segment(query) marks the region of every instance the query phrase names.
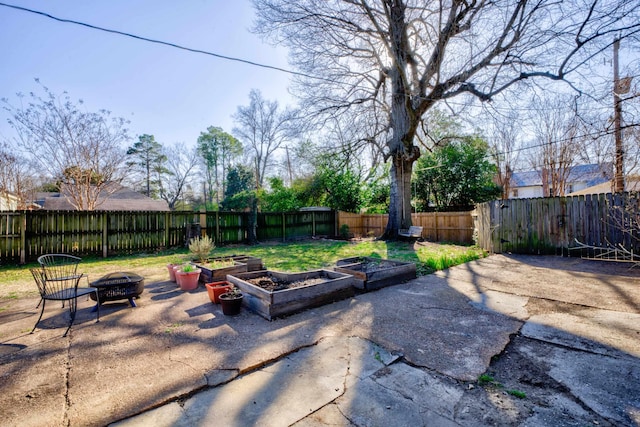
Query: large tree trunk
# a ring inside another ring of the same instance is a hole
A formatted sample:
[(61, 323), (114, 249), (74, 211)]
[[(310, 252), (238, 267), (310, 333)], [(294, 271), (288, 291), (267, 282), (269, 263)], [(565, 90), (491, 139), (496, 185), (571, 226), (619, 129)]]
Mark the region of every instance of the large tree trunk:
[(390, 195), (389, 216), (387, 225), (382, 238), (388, 240), (393, 240), (397, 238), (399, 229), (408, 229), (412, 224), (411, 214), (412, 210), (411, 202), (412, 198), (411, 184), (412, 170), (413, 164), (420, 157), (420, 152), (417, 147), (411, 146), (411, 153), (406, 154), (402, 153), (395, 154), (391, 159), (390, 179), (391, 177)]

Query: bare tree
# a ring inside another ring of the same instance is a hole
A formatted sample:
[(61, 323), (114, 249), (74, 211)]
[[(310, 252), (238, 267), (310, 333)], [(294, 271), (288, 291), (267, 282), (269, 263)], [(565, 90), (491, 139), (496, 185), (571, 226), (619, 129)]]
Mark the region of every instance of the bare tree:
[(575, 108), (574, 99), (558, 97), (544, 97), (540, 99), (536, 99), (533, 104), (538, 105), (533, 118), (533, 130), (536, 138), (534, 143), (535, 149), (531, 151), (530, 164), (541, 175), (544, 197), (564, 196), (567, 188), (568, 179), (575, 164), (580, 147), (585, 141), (579, 130), (579, 123)]
[(367, 133), (360, 136), (363, 141), (375, 139), (385, 147), (385, 159), (391, 161), (391, 199), (389, 217), (385, 237), (396, 238), (398, 229), (411, 226), (411, 175), (413, 164), (421, 155), (415, 140), (423, 115), (440, 101), (467, 94), (486, 101), (522, 80), (537, 77), (559, 80), (566, 79), (619, 34), (623, 37), (640, 29), (638, 0), (622, 0), (613, 2), (553, 1), (460, 1), (441, 2), (418, 0), (331, 0), (320, 2), (313, 0), (253, 0), (258, 12), (256, 31), (289, 48), (291, 61), (298, 71), (298, 95), (304, 100), (303, 105), (316, 114), (322, 124), (327, 117), (346, 114), (353, 118), (368, 117), (371, 125)]
[[(294, 128), (295, 114), (290, 110), (280, 110), (277, 101), (269, 101), (264, 99), (259, 90), (251, 90), (250, 95), (250, 104), (246, 106), (240, 106), (233, 117), (237, 126), (233, 131), (236, 135), (245, 145), (245, 152), (251, 156), (253, 162), (255, 179), (255, 189), (260, 190), (263, 186), (268, 168), (274, 165), (274, 153), (295, 135)], [(248, 239), (250, 243), (257, 243), (256, 231), (258, 202), (257, 197), (253, 196), (251, 202), (251, 213), (249, 221)]]
[(183, 196), (186, 189), (190, 183), (199, 160), (199, 156), (196, 148), (185, 150), (183, 144), (174, 144), (173, 146), (163, 147), (163, 153), (167, 159), (165, 164), (167, 172), (158, 173), (157, 181), (159, 184), (159, 194), (161, 198), (166, 201), (170, 209), (175, 209), (176, 204)]
[(0, 144), (0, 196), (5, 196), (14, 195), (17, 199), (17, 209), (27, 209), (29, 202), (33, 200), (36, 188), (35, 174), (28, 161), (25, 157), (16, 155), (15, 150), (6, 143)]
[(493, 123), (488, 128), (490, 151), (492, 159), (497, 168), (496, 182), (502, 189), (502, 199), (508, 199), (511, 191), (513, 173), (517, 166), (520, 152), (521, 129), (518, 123), (517, 115), (513, 112), (505, 116), (497, 115), (493, 115)]
[(118, 186), (109, 186), (110, 182), (120, 182), (124, 175), (125, 153), (121, 144), (128, 139), (124, 119), (110, 117), (109, 111), (87, 112), (80, 109), (81, 101), (74, 103), (66, 93), (58, 96), (42, 85), (44, 97), (30, 92), (29, 101), (25, 106), (23, 96), (19, 96), (23, 102), (18, 106), (13, 106), (5, 99), (5, 108), (12, 116), (9, 122), (17, 132), (19, 145), (28, 152), (40, 171), (59, 181), (61, 192), (66, 195), (77, 210), (94, 210)]
[(295, 115), (290, 109), (281, 110), (277, 101), (268, 101), (263, 98), (260, 91), (253, 89), (250, 93), (250, 102), (248, 106), (239, 106), (233, 117), (236, 124), (233, 132), (245, 145), (245, 151), (252, 157), (256, 182), (256, 188), (259, 189), (264, 185), (264, 181), (268, 167), (272, 165), (274, 154), (287, 141), (294, 137), (294, 123)]

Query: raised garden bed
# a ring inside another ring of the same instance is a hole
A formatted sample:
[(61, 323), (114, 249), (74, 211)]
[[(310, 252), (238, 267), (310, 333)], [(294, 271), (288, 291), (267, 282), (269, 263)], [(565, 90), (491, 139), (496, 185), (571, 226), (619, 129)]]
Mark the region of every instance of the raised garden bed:
[(415, 263), (367, 257), (354, 257), (338, 260), (333, 270), (354, 276), (354, 286), (361, 290), (369, 291), (410, 280), (416, 278), (416, 267)]
[(288, 273), (262, 270), (227, 276), (227, 280), (239, 288), (244, 295), (243, 304), (251, 310), (269, 320), (277, 317), (294, 313), (307, 308), (315, 307), (353, 296), (354, 292), (352, 275), (328, 270), (319, 270), (297, 273)]
[(256, 257), (243, 254), (234, 255), (223, 257), (214, 257), (207, 260), (209, 262), (223, 261), (228, 260), (232, 260), (236, 262), (242, 263), (247, 265), (247, 272), (255, 271), (259, 271), (264, 269), (261, 258)]
[(219, 260), (203, 264), (196, 264), (197, 268), (201, 269), (201, 273), (199, 279), (199, 283), (204, 284), (212, 282), (225, 281), (227, 275), (247, 272), (248, 268), (247, 264), (225, 258), (224, 260)]

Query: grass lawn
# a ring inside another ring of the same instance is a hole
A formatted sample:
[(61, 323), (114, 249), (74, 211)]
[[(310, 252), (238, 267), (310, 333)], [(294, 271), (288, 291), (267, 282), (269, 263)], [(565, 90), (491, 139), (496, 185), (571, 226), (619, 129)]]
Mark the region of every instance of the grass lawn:
[[(276, 243), (267, 243), (254, 246), (237, 245), (215, 248), (211, 256), (228, 256), (236, 254), (243, 254), (261, 258), (264, 265), (271, 270), (298, 272), (332, 266), (338, 259), (359, 256), (368, 256), (416, 262), (418, 275), (423, 275), (483, 257), (483, 251), (475, 247), (423, 242), (418, 243), (390, 242), (367, 240), (355, 242), (322, 240), (306, 240), (298, 242)], [(85, 257), (80, 265), (80, 270), (94, 280), (109, 272), (120, 271), (134, 271), (154, 281), (156, 275), (167, 276), (165, 265), (171, 262), (184, 262), (192, 259), (187, 249), (151, 254), (142, 254), (112, 257), (107, 259)], [(15, 299), (24, 296), (37, 296), (37, 290), (28, 268), (36, 265), (32, 264), (24, 266), (0, 266), (0, 300)]]

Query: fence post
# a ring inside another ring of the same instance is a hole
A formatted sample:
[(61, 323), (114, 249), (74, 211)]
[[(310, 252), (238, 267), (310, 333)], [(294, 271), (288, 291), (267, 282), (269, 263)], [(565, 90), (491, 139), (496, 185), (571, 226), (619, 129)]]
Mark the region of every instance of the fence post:
[(286, 242), (286, 219), (285, 214), (286, 213), (282, 212), (282, 238), (283, 242)]
[(108, 215), (106, 212), (102, 214), (103, 225), (102, 238), (103, 258), (107, 258), (108, 254)]
[(434, 211), (434, 219), (435, 237), (435, 241), (439, 241), (438, 230), (438, 218), (437, 211)]
[(316, 233), (315, 213), (315, 212), (312, 211), (312, 237), (315, 237)]
[(25, 265), (26, 261), (26, 223), (27, 225), (26, 216), (26, 211), (23, 211), (20, 216), (21, 231), (20, 232), (20, 263)]
[(205, 208), (201, 208), (199, 214), (199, 222), (201, 229), (205, 230), (204, 234), (208, 235), (208, 232), (206, 218), (206, 210)]
[(219, 210), (216, 210), (215, 215), (215, 240), (214, 238), (215, 243), (219, 245), (220, 243), (220, 235), (219, 216)]
[(170, 247), (170, 214), (167, 210), (167, 212), (165, 212), (165, 228), (164, 232), (165, 248), (166, 249)]

